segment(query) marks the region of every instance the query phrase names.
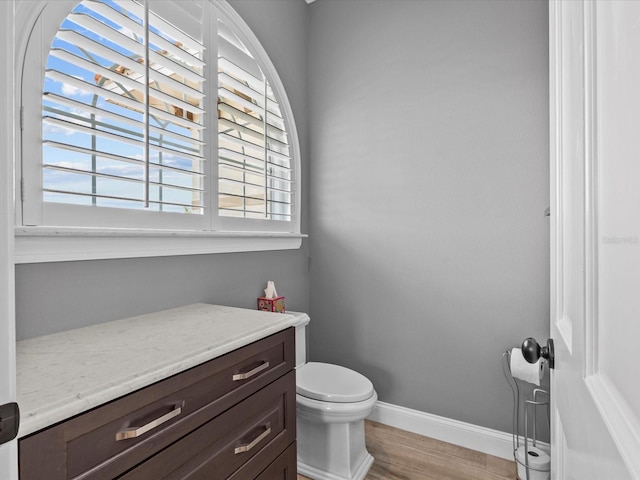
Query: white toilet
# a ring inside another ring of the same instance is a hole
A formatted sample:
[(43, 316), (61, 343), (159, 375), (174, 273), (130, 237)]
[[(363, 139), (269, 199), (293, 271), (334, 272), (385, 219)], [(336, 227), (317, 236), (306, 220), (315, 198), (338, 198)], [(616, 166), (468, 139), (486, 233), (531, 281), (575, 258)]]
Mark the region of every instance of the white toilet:
[(364, 420), (372, 411), (377, 401), (377, 395), (370, 380), (355, 371), (336, 365), (306, 361), (306, 326), (310, 321), (308, 314), (287, 312), (296, 316), (296, 393), (297, 415), (297, 461), (298, 473), (315, 480), (362, 480), (366, 475), (374, 460), (365, 447)]

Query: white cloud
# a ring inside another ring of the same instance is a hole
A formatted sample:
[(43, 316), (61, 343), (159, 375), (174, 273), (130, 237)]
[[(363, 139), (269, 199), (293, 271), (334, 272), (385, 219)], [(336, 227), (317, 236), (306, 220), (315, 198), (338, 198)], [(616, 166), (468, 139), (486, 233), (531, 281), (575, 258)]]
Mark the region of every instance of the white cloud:
[(78, 162), (60, 161), (61, 162), (56, 162), (55, 165), (60, 167), (72, 169), (82, 170), (86, 168), (86, 163), (82, 162)]
[(46, 136), (47, 134), (52, 135), (63, 135), (70, 136), (78, 132), (73, 129), (58, 125), (54, 125), (45, 123), (43, 125), (43, 132)]
[[(61, 89), (62, 93), (68, 97), (81, 96), (85, 96), (92, 95), (92, 93), (84, 90), (76, 86), (65, 83), (63, 83)], [(78, 76), (73, 76), (79, 80), (83, 80), (83, 78)]]
[(112, 165), (99, 166), (98, 171), (102, 173), (115, 175), (134, 178), (142, 178), (142, 171), (140, 166), (124, 164), (110, 164)]

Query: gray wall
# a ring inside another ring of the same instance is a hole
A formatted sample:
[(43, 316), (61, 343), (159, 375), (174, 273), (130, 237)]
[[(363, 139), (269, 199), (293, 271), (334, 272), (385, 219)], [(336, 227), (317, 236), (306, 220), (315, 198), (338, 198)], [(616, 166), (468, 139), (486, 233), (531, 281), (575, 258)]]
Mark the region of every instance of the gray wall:
[(548, 333), (548, 220), (542, 214), (548, 204), (547, 7), (545, 1), (320, 1), (308, 6), (301, 0), (235, 0), (230, 1), (258, 36), (279, 72), (294, 110), (302, 149), (303, 198), (302, 231), (311, 233), (311, 240), (295, 251), (23, 265), (16, 267), (18, 338), (22, 338), (200, 301), (253, 308), (266, 280), (274, 279), (291, 309), (311, 312), (310, 357), (351, 366), (370, 377), (383, 401), (508, 432), (512, 397), (500, 369), (500, 354), (530, 334), (544, 340)]
[[(275, 280), (278, 292), (285, 295), (288, 309), (309, 311), (309, 271), (308, 248), (306, 240), (301, 249), (291, 251), (230, 254), (20, 265), (16, 269), (16, 326), (18, 340), (68, 329), (197, 302), (218, 303), (255, 309), (256, 297), (262, 293), (267, 280)], [(278, 71), (292, 105), (297, 126), (302, 154), (303, 190), (308, 183), (306, 48), (308, 10), (305, 2), (246, 0), (236, 0), (230, 2), (256, 34)], [(302, 231), (307, 232), (308, 195), (302, 199)]]
[(532, 335), (543, 341), (548, 336), (549, 302), (549, 223), (543, 212), (548, 205), (548, 14), (546, 1), (320, 1), (310, 5), (309, 72), (309, 101), (311, 141), (311, 305), (310, 350), (312, 359), (340, 363), (362, 372), (372, 380), (382, 401), (504, 431), (510, 431), (511, 393), (501, 370), (501, 352)]

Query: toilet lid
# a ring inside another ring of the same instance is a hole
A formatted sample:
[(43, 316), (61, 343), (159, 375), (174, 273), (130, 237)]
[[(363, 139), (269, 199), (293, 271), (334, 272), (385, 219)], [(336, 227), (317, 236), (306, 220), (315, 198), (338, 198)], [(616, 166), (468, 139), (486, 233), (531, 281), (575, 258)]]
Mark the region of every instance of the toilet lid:
[(296, 370), (296, 392), (305, 397), (321, 401), (346, 403), (362, 401), (371, 397), (373, 393), (373, 386), (370, 380), (357, 372), (341, 366), (323, 363), (309, 362)]

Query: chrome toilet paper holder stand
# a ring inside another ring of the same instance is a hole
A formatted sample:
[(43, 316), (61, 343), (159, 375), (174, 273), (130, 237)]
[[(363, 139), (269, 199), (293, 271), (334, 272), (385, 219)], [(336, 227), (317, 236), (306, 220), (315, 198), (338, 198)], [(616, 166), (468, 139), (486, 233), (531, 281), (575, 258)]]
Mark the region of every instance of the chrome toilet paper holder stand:
[[(520, 390), (519, 381), (511, 374), (510, 363), (511, 350), (508, 350), (502, 354), (503, 370), (508, 382), (512, 389), (514, 402), (512, 431), (513, 453), (515, 462), (523, 466), (527, 477), (519, 480), (530, 480), (530, 471), (543, 472), (549, 472), (551, 467), (544, 469), (537, 468), (529, 464), (529, 454), (536, 455), (536, 452), (529, 452), (529, 446), (537, 447), (538, 443), (537, 434), (537, 410), (542, 407), (546, 407), (547, 423), (550, 429), (550, 415), (549, 392), (542, 388), (534, 388), (532, 394), (532, 399), (527, 399), (523, 397)], [(520, 433), (521, 403), (524, 403), (523, 436), (522, 442)], [(524, 462), (519, 459), (517, 454), (522, 444), (524, 448)], [(550, 368), (550, 361), (543, 357), (542, 361), (547, 363)], [(529, 430), (531, 430), (531, 442), (529, 442)], [(520, 401), (522, 395), (523, 402)]]

